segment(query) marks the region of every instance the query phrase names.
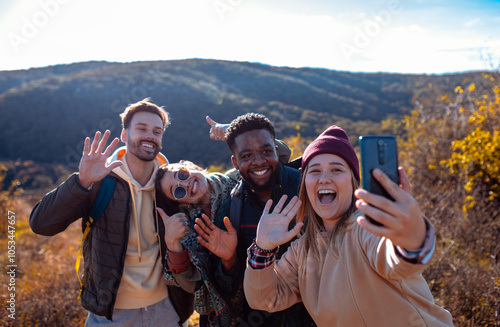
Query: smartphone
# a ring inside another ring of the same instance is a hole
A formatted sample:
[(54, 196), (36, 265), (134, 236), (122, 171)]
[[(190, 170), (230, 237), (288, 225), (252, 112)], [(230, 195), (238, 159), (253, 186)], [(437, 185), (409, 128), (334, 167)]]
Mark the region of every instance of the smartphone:
[[(379, 182), (373, 177), (372, 172), (375, 168), (379, 168), (393, 181), (398, 185), (400, 184), (399, 178), (398, 165), (397, 143), (395, 136), (377, 135), (361, 135), (359, 139), (361, 159), (361, 172), (362, 188), (368, 191), (385, 197), (393, 201), (395, 201)], [(365, 215), (368, 220), (375, 225), (382, 226), (380, 223)]]

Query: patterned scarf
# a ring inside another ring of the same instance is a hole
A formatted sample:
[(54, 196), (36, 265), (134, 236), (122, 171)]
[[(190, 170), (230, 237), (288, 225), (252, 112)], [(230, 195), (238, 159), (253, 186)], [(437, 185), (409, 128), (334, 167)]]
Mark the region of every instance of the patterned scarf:
[[(241, 289), (228, 298), (221, 295), (215, 287), (214, 278), (214, 272), (216, 268), (212, 266), (210, 258), (210, 252), (199, 243), (197, 239), (198, 234), (194, 229), (194, 220), (201, 217), (202, 212), (206, 214), (213, 220), (218, 209), (226, 199), (230, 197), (231, 191), (237, 183), (240, 177), (239, 172), (235, 170), (231, 170), (225, 174), (215, 173), (211, 173), (206, 176), (211, 189), (211, 199), (210, 212), (208, 212), (208, 206), (198, 205), (191, 205), (183, 207), (183, 211), (188, 218), (190, 227), (188, 232), (181, 240), (181, 242), (187, 250), (190, 261), (197, 268), (201, 275), (201, 284), (195, 292), (195, 310), (201, 315), (205, 315), (204, 319), (200, 319), (200, 323), (207, 321), (206, 326), (212, 327), (225, 326), (235, 326), (235, 319), (239, 314), (241, 310), (239, 306), (244, 295)], [(164, 277), (168, 285), (179, 286), (174, 277), (172, 272), (166, 266)]]

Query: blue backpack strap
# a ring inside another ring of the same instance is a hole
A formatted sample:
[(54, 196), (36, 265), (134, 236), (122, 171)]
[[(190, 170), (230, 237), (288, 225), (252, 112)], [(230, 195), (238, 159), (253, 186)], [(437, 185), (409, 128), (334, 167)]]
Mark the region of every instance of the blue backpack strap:
[(88, 222), (87, 225), (89, 227), (93, 226), (102, 214), (104, 210), (107, 206), (114, 192), (116, 182), (115, 178), (108, 175), (103, 180), (97, 197), (90, 211), (89, 215), (89, 219), (90, 225)]
[(75, 265), (76, 273), (81, 286), (80, 293), (77, 300), (79, 300), (83, 290), (83, 286), (82, 282), (78, 273), (80, 264), (80, 260), (82, 251), (83, 243), (87, 236), (91, 228), (96, 222), (102, 214), (109, 202), (114, 192), (116, 182), (115, 178), (108, 175), (102, 181), (100, 189), (96, 199), (90, 211), (89, 216), (89, 221), (86, 222), (86, 226), (83, 234), (81, 243), (77, 257)]

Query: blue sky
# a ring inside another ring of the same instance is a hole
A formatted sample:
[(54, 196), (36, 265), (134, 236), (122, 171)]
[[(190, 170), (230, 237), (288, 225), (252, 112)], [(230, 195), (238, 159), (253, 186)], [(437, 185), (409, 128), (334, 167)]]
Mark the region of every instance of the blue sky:
[(153, 0), (132, 1), (64, 0), (19, 0), (0, 2), (0, 70), (24, 69), (64, 63), (98, 60), (126, 62), (133, 61), (202, 58), (258, 62), (275, 66), (313, 67), (356, 72), (419, 73), (436, 74), (500, 68), (500, 1), (428, 0), (375, 0), (371, 1), (351, 0), (346, 1), (334, 0)]

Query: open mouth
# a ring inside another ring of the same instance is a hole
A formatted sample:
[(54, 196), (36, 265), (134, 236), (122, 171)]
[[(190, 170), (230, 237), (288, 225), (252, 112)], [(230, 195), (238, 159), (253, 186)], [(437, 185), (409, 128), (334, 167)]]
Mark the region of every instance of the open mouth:
[(321, 204), (329, 204), (333, 202), (336, 199), (337, 193), (332, 190), (320, 190), (318, 193), (318, 198)]
[(195, 195), (198, 189), (198, 181), (195, 180), (192, 185), (191, 192), (191, 196)]
[(141, 142), (141, 147), (149, 151), (154, 151), (156, 147), (156, 144), (152, 142)]

